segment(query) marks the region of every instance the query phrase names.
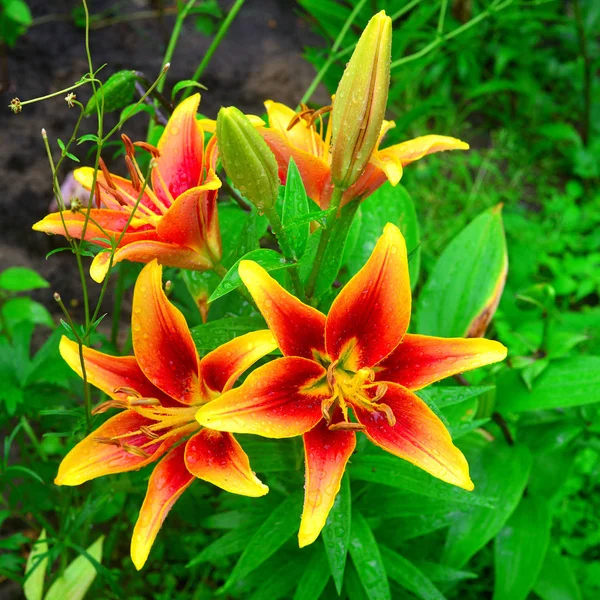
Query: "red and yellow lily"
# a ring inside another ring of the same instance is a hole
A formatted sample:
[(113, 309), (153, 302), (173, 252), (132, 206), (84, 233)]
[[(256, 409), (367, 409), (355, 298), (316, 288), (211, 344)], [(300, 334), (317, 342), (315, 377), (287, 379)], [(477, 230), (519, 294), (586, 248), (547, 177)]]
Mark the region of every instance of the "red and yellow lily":
[[(147, 491), (132, 537), (131, 555), (136, 568), (142, 569), (161, 525), (174, 503), (197, 477), (230, 492), (255, 497), (265, 495), (269, 489), (260, 482), (250, 468), (248, 457), (232, 434), (202, 428), (194, 418), (199, 406), (211, 402), (221, 394), (230, 390), (239, 376), (255, 362), (277, 347), (269, 330), (258, 331), (241, 336), (211, 352), (200, 360), (190, 332), (180, 311), (168, 301), (161, 287), (161, 267), (154, 261), (143, 269), (135, 285), (133, 304), (132, 329), (134, 356), (114, 357), (84, 347), (83, 354), (88, 381), (112, 398), (99, 407), (96, 413), (115, 408), (123, 409), (74, 447), (61, 462), (55, 483), (59, 485), (77, 485), (103, 475), (140, 469), (165, 455), (152, 472)], [(64, 337), (59, 345), (62, 356), (75, 372), (82, 374), (78, 345)]]
[(356, 445), (356, 431), (363, 431), (371, 441), (390, 453), (408, 461), (442, 480), (468, 490), (473, 489), (464, 455), (453, 444), (449, 433), (438, 417), (414, 392), (432, 383), (457, 373), (502, 360), (506, 355), (506, 348), (498, 342), (482, 339), (447, 339), (406, 333), (411, 314), (411, 294), (405, 241), (398, 228), (389, 223), (365, 265), (342, 290), (333, 303), (327, 316), (288, 293), (259, 265), (250, 261), (240, 262), (239, 273), (267, 322), (284, 356), (254, 370), (242, 385), (201, 408), (196, 417), (202, 425), (222, 431), (257, 434), (275, 439), (303, 435), (306, 467), (305, 501), (299, 534), (300, 546), (308, 545), (318, 537), (339, 490), (345, 466)]
[[(269, 100), (265, 102), (270, 126), (258, 128), (263, 137), (273, 152), (278, 162), (280, 181), (285, 185), (289, 161), (293, 157), (303, 180), (308, 196), (316, 202), (323, 210), (328, 207), (333, 189), (331, 178), (331, 119), (324, 126), (323, 115), (326, 109), (314, 111), (303, 106), (299, 114), (283, 104)], [(364, 199), (376, 190), (388, 179), (393, 186), (397, 185), (402, 176), (404, 166), (429, 154), (447, 150), (468, 149), (469, 145), (455, 138), (436, 135), (427, 135), (379, 150), (379, 145), (384, 136), (395, 124), (391, 121), (384, 121), (378, 142), (368, 164), (359, 179), (345, 191), (342, 199), (341, 206), (356, 198)]]
[[(221, 243), (216, 204), (217, 192), (222, 183), (215, 174), (216, 142), (209, 142), (204, 153), (204, 130), (195, 118), (201, 95), (195, 94), (180, 104), (170, 118), (156, 148), (143, 142), (133, 143), (125, 135), (126, 163), (130, 176), (130, 180), (111, 174), (101, 161), (94, 192), (97, 208), (90, 208), (86, 226), (86, 210), (52, 213), (33, 226), (35, 230), (93, 241), (106, 248), (112, 247), (106, 237), (120, 240), (111, 264), (126, 260), (146, 263), (156, 258), (160, 264), (195, 270), (209, 270), (221, 260)], [(135, 159), (136, 146), (150, 151), (155, 159), (150, 180), (144, 188), (145, 179)], [(100, 252), (93, 261), (89, 272), (95, 281), (102, 282), (110, 266), (110, 252)], [(76, 170), (73, 176), (86, 189), (91, 191), (95, 171), (87, 166)]]

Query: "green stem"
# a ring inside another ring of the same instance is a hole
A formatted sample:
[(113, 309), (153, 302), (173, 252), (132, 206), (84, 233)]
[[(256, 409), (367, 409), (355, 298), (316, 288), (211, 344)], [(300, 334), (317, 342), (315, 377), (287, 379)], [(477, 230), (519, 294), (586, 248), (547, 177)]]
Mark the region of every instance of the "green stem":
[(63, 94), (71, 91), (77, 88), (90, 83), (93, 79), (86, 79), (73, 85), (63, 89), (44, 96), (38, 97), (28, 100), (19, 102), (23, 106), (37, 102), (43, 101)]
[(592, 64), (588, 49), (587, 38), (579, 0), (574, 0), (573, 6), (574, 8), (575, 20), (581, 53), (584, 64), (584, 78), (583, 85), (584, 103), (582, 119), (582, 140), (585, 146), (588, 146), (591, 117), (592, 93)]
[(334, 223), (338, 215), (338, 210), (343, 194), (345, 190), (338, 187), (334, 187), (329, 206), (330, 209), (334, 209), (327, 217), (326, 223), (320, 239), (312, 269), (306, 284), (306, 295), (309, 299), (313, 297), (317, 280), (329, 241), (332, 233)]
[(331, 66), (337, 59), (353, 50), (355, 44), (351, 45), (340, 53), (337, 52), (345, 36), (358, 14), (365, 4), (367, 0), (360, 0), (348, 17), (344, 23), (329, 52), (329, 57), (319, 71), (309, 86), (301, 99), (300, 103), (305, 103), (309, 101), (317, 87)]
[(404, 7), (400, 9), (395, 13), (391, 16), (391, 18), (392, 22), (396, 20), (412, 9), (415, 6), (421, 2), (423, 0), (411, 0), (413, 1), (407, 3)]
[(113, 312), (111, 328), (111, 342), (116, 348), (118, 336), (123, 297), (125, 289), (125, 263), (121, 263), (119, 270), (116, 286), (114, 298)]
[[(245, 0), (236, 0), (220, 27), (212, 42), (202, 60), (198, 66), (192, 77), (192, 80), (198, 82), (217, 48), (226, 34), (233, 21), (244, 4)], [(191, 93), (189, 88), (185, 92), (183, 98), (186, 98)]]
[(496, 0), (486, 9), (472, 19), (452, 31), (440, 36), (419, 51), (410, 55), (398, 59), (392, 62), (390, 67), (393, 69), (423, 57), (433, 50), (446, 42), (463, 33), (491, 15), (505, 8), (512, 3), (513, 0), (507, 0), (502, 4)]

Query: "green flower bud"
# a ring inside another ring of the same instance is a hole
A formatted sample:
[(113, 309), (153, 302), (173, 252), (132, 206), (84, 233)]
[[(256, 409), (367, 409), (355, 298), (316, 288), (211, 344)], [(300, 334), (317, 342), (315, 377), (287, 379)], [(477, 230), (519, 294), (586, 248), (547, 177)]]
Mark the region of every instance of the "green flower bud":
[(356, 181), (365, 168), (376, 146), (379, 137), (387, 103), (389, 85), (392, 29), (390, 17), (386, 16), (385, 11), (381, 11), (370, 20), (362, 34), (341, 79), (334, 99), (332, 115), (332, 179), (334, 184), (341, 189), (347, 189)]
[(234, 106), (220, 109), (217, 119), (216, 132), (219, 151), (225, 171), (235, 186), (248, 200), (254, 204), (261, 214), (273, 206), (278, 198), (279, 184), (278, 167), (275, 157), (264, 140), (246, 116)]

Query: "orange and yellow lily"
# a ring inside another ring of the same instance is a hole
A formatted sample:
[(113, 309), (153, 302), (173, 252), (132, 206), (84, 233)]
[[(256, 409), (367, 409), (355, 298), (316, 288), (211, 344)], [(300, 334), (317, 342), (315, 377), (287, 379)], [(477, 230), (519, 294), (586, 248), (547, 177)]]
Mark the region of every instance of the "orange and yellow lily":
[[(269, 489), (260, 482), (250, 468), (248, 457), (232, 434), (202, 428), (194, 418), (199, 406), (209, 403), (232, 387), (240, 375), (258, 360), (277, 347), (269, 330), (257, 331), (238, 337), (206, 355), (200, 360), (190, 332), (180, 311), (168, 301), (161, 287), (161, 267), (154, 261), (143, 269), (135, 285), (133, 304), (132, 329), (134, 356), (115, 357), (87, 348), (82, 349), (88, 381), (111, 397), (96, 412), (117, 408), (122, 409), (74, 447), (61, 462), (55, 483), (59, 485), (77, 485), (100, 476), (140, 469), (165, 455), (152, 472), (147, 491), (132, 537), (131, 554), (135, 566), (140, 570), (145, 563), (155, 538), (171, 507), (197, 477), (233, 493), (256, 497), (266, 494)], [(75, 372), (82, 374), (78, 345), (63, 336), (60, 346), (62, 356)]]
[(507, 349), (498, 342), (482, 339), (447, 339), (406, 333), (411, 315), (411, 297), (406, 247), (402, 234), (396, 226), (388, 224), (365, 265), (342, 290), (333, 303), (327, 316), (288, 293), (259, 265), (250, 261), (240, 262), (239, 273), (267, 322), (284, 356), (256, 369), (242, 385), (200, 408), (196, 417), (202, 425), (222, 431), (250, 433), (275, 439), (303, 435), (306, 467), (305, 499), (299, 534), (299, 546), (309, 545), (318, 537), (339, 490), (345, 466), (355, 448), (357, 431), (362, 431), (373, 443), (444, 481), (468, 490), (473, 489), (466, 460), (440, 419), (414, 392), (443, 378), (501, 360), (506, 356)]
[[(280, 181), (285, 185), (289, 162), (292, 157), (302, 177), (308, 196), (312, 199), (324, 210), (328, 208), (333, 188), (331, 177), (331, 118), (326, 126), (323, 119), (324, 109), (313, 111), (304, 106), (298, 114), (283, 104), (267, 100), (265, 104), (268, 116), (269, 126), (260, 127), (259, 131), (273, 152), (278, 162)], [(384, 121), (378, 142), (368, 164), (359, 179), (345, 191), (341, 202), (341, 206), (356, 198), (364, 199), (374, 192), (388, 179), (393, 186), (397, 185), (402, 176), (404, 166), (429, 154), (454, 149), (467, 150), (469, 145), (455, 138), (436, 135), (427, 135), (379, 150), (379, 146), (384, 136), (395, 124), (391, 121)]]
[[(130, 176), (130, 180), (111, 174), (101, 161), (94, 191), (97, 208), (90, 208), (88, 220), (85, 209), (78, 212), (66, 211), (50, 214), (32, 227), (38, 231), (92, 241), (106, 248), (112, 247), (107, 237), (120, 241), (111, 264), (125, 260), (147, 263), (154, 259), (165, 265), (196, 270), (209, 270), (221, 260), (221, 243), (216, 204), (217, 192), (221, 184), (215, 173), (216, 143), (209, 141), (205, 153), (203, 129), (195, 118), (201, 95), (195, 94), (180, 104), (170, 118), (156, 148), (143, 142), (133, 143), (125, 135), (126, 163)], [(154, 164), (149, 182), (144, 187), (145, 179), (135, 159), (136, 145), (152, 152)], [(110, 252), (105, 251), (98, 254), (92, 262), (90, 273), (95, 281), (102, 282), (110, 266)], [(94, 169), (87, 167), (75, 170), (74, 177), (86, 190), (91, 190), (94, 178)]]

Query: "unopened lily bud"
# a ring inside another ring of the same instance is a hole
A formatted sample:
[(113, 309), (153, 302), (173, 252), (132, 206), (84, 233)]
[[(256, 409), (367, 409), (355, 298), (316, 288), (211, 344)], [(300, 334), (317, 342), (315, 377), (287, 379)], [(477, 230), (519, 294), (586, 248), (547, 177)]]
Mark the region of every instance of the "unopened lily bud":
[(383, 121), (387, 102), (389, 85), (392, 29), (391, 20), (382, 10), (370, 20), (360, 38), (338, 86), (333, 105), (332, 118), (332, 179), (334, 184), (341, 189), (347, 189), (356, 181), (365, 168), (377, 144)]
[(255, 127), (245, 115), (235, 107), (229, 107), (220, 109), (217, 119), (216, 132), (219, 151), (225, 170), (237, 189), (262, 213), (274, 205), (278, 196), (279, 186), (278, 165), (272, 152)]

